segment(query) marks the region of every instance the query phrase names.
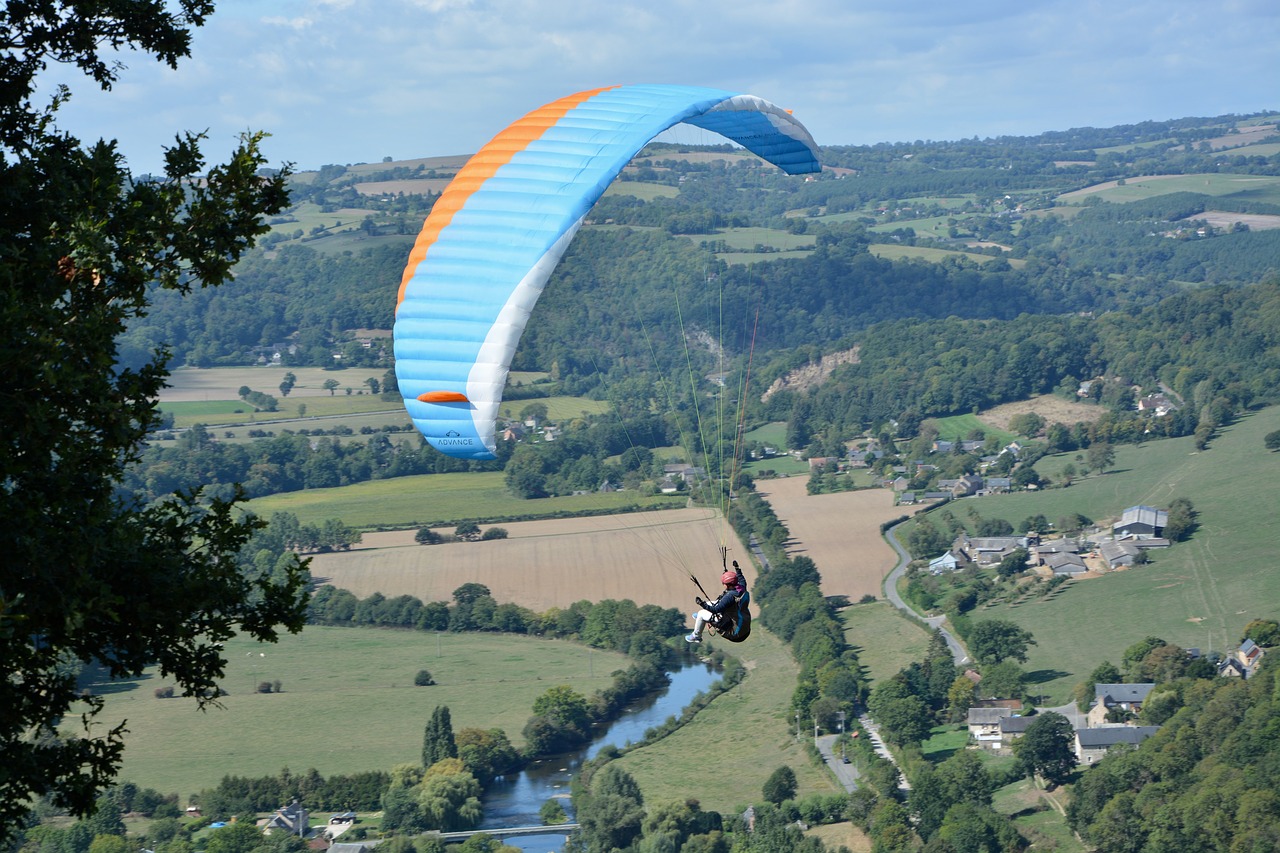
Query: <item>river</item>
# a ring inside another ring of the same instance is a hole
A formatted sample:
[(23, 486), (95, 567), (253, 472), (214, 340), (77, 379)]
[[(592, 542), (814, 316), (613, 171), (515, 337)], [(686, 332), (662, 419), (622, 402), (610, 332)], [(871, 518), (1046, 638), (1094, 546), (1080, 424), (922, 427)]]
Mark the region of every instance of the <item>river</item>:
[[(569, 799), (571, 779), (585, 761), (592, 759), (607, 745), (621, 746), (642, 740), (646, 731), (665, 722), (670, 716), (678, 716), (699, 692), (705, 692), (721, 676), (705, 664), (691, 663), (670, 674), (670, 685), (659, 692), (635, 702), (601, 734), (582, 749), (533, 762), (516, 776), (494, 782), (483, 798), (484, 814), (480, 829), (539, 825), (539, 810), (548, 799), (557, 797), (572, 820), (572, 809)], [(534, 835), (505, 838), (503, 843), (530, 853), (561, 850), (565, 839), (563, 835)]]

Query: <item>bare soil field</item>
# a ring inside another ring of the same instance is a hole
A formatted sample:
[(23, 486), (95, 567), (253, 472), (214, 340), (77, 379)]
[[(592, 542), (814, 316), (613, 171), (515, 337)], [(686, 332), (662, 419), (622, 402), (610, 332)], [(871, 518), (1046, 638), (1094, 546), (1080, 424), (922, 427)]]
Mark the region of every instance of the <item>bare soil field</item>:
[(879, 489), (818, 495), (807, 494), (807, 476), (757, 481), (755, 486), (793, 536), (787, 551), (791, 556), (804, 555), (814, 560), (822, 577), (823, 592), (827, 595), (844, 595), (855, 601), (868, 594), (883, 598), (882, 580), (896, 565), (896, 554), (880, 534), (880, 523), (914, 512), (916, 508), (895, 506), (892, 490)]
[[(362, 599), (378, 591), (389, 597), (408, 594), (424, 601), (450, 601), (454, 589), (471, 582), (485, 584), (499, 603), (513, 602), (540, 613), (552, 607), (566, 607), (579, 600), (627, 599), (691, 612), (696, 589), (687, 577), (691, 571), (713, 594), (720, 569), (718, 546), (728, 541), (730, 557), (750, 565), (728, 526), (715, 512), (701, 508), (595, 517), (507, 523), (499, 526), (508, 531), (508, 539), (422, 546), (414, 543), (415, 530), (366, 534), (361, 544), (348, 552), (314, 556), (310, 569), (318, 581), (349, 590)], [(747, 569), (749, 583), (755, 571)]]
[(979, 413), (978, 419), (1004, 430), (1008, 430), (1011, 419), (1018, 414), (1035, 413), (1044, 418), (1047, 423), (1059, 422), (1069, 426), (1077, 422), (1092, 423), (1101, 417), (1106, 411), (1100, 406), (1068, 401), (1053, 395), (1043, 395), (1029, 400), (1003, 404)]

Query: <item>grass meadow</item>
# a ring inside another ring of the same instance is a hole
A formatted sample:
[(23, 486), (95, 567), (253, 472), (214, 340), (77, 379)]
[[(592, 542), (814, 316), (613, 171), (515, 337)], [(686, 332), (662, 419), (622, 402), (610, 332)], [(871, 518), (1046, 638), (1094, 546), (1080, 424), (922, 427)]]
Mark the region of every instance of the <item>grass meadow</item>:
[[(980, 265), (997, 260), (996, 256), (930, 247), (882, 244), (874, 244), (869, 247), (869, 252), (879, 258), (890, 260), (921, 260), (936, 263), (946, 259), (963, 257), (973, 261)], [(1014, 268), (1025, 266), (1025, 260), (1013, 258), (1005, 260)]]
[[(1116, 461), (1109, 471), (1080, 479), (1063, 488), (969, 499), (948, 506), (961, 519), (972, 508), (985, 518), (1004, 518), (1016, 526), (1031, 515), (1042, 514), (1052, 523), (1069, 513), (1080, 513), (1102, 524), (1118, 517), (1125, 507), (1141, 504), (1163, 507), (1179, 496), (1190, 500), (1198, 512), (1198, 527), (1189, 540), (1151, 553), (1151, 564), (1071, 582), (1051, 600), (1035, 598), (1021, 604), (1005, 603), (976, 610), (973, 617), (1011, 620), (1031, 632), (1037, 641), (1025, 666), (1049, 705), (1068, 702), (1072, 687), (1105, 659), (1118, 664), (1126, 647), (1150, 634), (1182, 646), (1222, 652), (1238, 644), (1243, 627), (1251, 618), (1280, 618), (1280, 574), (1274, 571), (1275, 521), (1280, 515), (1280, 494), (1274, 486), (1280, 474), (1280, 455), (1264, 449), (1263, 436), (1280, 428), (1280, 406), (1248, 414), (1215, 437), (1206, 451), (1197, 453), (1191, 437), (1116, 447)], [(1036, 469), (1060, 482), (1060, 470), (1068, 463), (1081, 467), (1076, 453), (1042, 458)]]
[[(766, 779), (778, 766), (789, 765), (796, 774), (798, 797), (813, 793), (834, 793), (840, 790), (832, 776), (812, 763), (795, 735), (795, 721), (789, 709), (799, 670), (788, 647), (763, 628), (756, 627), (747, 643), (732, 648), (748, 669), (747, 679), (716, 699), (685, 726), (653, 744), (619, 758), (620, 766), (637, 780), (649, 804), (697, 798), (704, 809), (738, 813), (757, 798)], [(730, 737), (735, 747), (730, 750), (716, 748)]]
[(1112, 182), (1085, 188), (1059, 196), (1059, 201), (1070, 202), (1093, 194), (1107, 202), (1125, 203), (1177, 192), (1190, 192), (1215, 196), (1247, 195), (1250, 200), (1280, 204), (1280, 177), (1224, 173), (1206, 173), (1202, 174), (1169, 176), (1146, 176), (1127, 179), (1122, 186)]
[(909, 618), (887, 601), (879, 600), (872, 603), (852, 605), (841, 610), (846, 642), (857, 651), (861, 665), (874, 685), (891, 677), (914, 661), (923, 660), (928, 647), (930, 633), (925, 627)]
[(657, 198), (673, 198), (679, 195), (679, 188), (665, 184), (634, 181), (614, 181), (606, 190), (604, 196), (626, 195), (635, 197), (645, 201), (651, 201)]
[[(200, 712), (189, 699), (155, 699), (154, 689), (173, 683), (152, 674), (107, 693), (102, 720), (112, 724), (127, 720), (125, 761), (120, 778), (183, 797), (219, 782), (224, 775), (275, 775), (284, 767), (299, 773), (314, 767), (324, 775), (389, 769), (397, 763), (419, 763), (423, 730), (436, 705), (448, 705), (455, 730), (466, 727), (502, 728), (517, 745), (535, 699), (551, 687), (565, 683), (587, 696), (610, 683), (612, 671), (627, 665), (624, 656), (563, 641), (510, 635), (429, 633), (389, 629), (308, 626), (301, 635), (286, 635), (274, 646), (237, 639), (229, 642), (223, 708)], [(282, 693), (260, 694), (252, 691), (259, 682), (281, 680)], [(413, 687), (413, 678), (420, 669), (430, 670), (437, 686)]]
[(988, 438), (996, 437), (1006, 444), (1016, 440), (1020, 437), (1009, 431), (1000, 429), (972, 414), (967, 414), (940, 418), (933, 418), (929, 420), (937, 427), (939, 440), (958, 441), (966, 438), (975, 431), (980, 431)]

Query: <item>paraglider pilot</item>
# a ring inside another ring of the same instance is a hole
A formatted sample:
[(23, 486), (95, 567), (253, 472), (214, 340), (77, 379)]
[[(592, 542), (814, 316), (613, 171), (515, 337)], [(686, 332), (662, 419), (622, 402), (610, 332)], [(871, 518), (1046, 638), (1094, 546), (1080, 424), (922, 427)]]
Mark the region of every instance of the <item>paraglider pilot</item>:
[(688, 643), (701, 643), (703, 629), (709, 622), (713, 627), (723, 624), (732, 624), (736, 618), (740, 600), (746, 591), (746, 580), (736, 559), (732, 564), (733, 568), (724, 572), (721, 577), (724, 590), (720, 597), (712, 604), (699, 597), (694, 597), (699, 610), (692, 614), (694, 625), (693, 631), (685, 638)]

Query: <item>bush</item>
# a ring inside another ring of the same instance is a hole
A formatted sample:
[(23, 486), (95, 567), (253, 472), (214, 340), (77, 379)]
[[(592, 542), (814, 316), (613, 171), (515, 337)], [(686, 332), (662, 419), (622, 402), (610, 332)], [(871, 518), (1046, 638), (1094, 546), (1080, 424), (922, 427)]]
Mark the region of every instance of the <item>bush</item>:
[(762, 796), (767, 802), (778, 804), (794, 797), (796, 791), (797, 783), (794, 771), (788, 766), (784, 766), (778, 768), (771, 774), (762, 787)]
[(433, 545), (443, 542), (443, 536), (439, 533), (428, 527), (422, 527), (417, 532), (415, 536), (415, 540), (418, 544), (425, 545)]
[(435, 682), (429, 671), (425, 669), (422, 669), (417, 672), (414, 679), (415, 686), (431, 686), (435, 684)]
[(555, 798), (546, 801), (540, 809), (539, 814), (542, 825), (547, 826), (562, 824), (568, 821), (567, 815), (562, 806)]
[(168, 686), (166, 687), (160, 687), (155, 689), (154, 693), (155, 697), (159, 699), (172, 698), (174, 695), (174, 686)]
[(485, 541), (503, 539), (508, 539), (508, 531), (500, 527), (493, 527), (485, 530), (480, 538)]

